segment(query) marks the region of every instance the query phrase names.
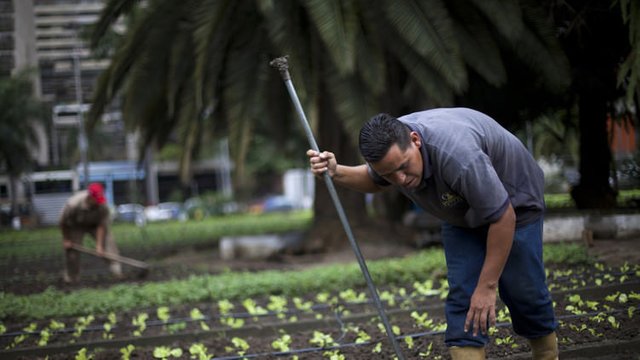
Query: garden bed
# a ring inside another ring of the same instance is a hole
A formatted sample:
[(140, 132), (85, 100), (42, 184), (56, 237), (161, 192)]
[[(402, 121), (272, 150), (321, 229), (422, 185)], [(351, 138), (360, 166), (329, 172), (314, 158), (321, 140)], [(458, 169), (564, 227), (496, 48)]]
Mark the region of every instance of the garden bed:
[[(51, 318), (22, 322), (4, 322), (5, 332), (0, 341), (2, 358), (29, 359), (40, 358), (63, 359), (80, 354), (91, 355), (95, 359), (119, 359), (129, 346), (132, 358), (151, 359), (166, 350), (169, 359), (179, 351), (183, 354), (177, 358), (188, 358), (190, 350), (210, 355), (202, 358), (229, 359), (256, 358), (321, 358), (341, 355), (348, 359), (392, 358), (393, 353), (364, 286), (330, 293), (315, 292), (297, 296), (266, 296), (225, 302), (211, 302), (143, 308), (115, 313), (65, 318)], [(636, 359), (632, 355), (640, 351), (638, 333), (640, 326), (639, 315), (640, 271), (637, 264), (611, 265), (601, 263), (572, 266), (557, 264), (549, 266), (549, 281), (556, 303), (556, 313), (561, 321), (558, 332), (563, 358)], [(442, 282), (444, 274), (436, 274), (432, 280), (387, 286), (378, 284), (382, 299), (406, 359), (448, 358), (443, 341), (443, 297), (446, 293), (446, 283)], [(504, 310), (487, 349), (489, 358), (526, 358), (529, 349), (526, 341), (513, 333)], [(272, 263), (274, 268), (294, 270), (309, 266), (292, 259)], [(188, 275), (189, 268), (176, 267)], [(171, 267), (166, 265), (166, 274), (171, 274)], [(106, 274), (96, 274), (98, 278), (106, 279)], [(373, 254), (367, 250), (369, 260)]]

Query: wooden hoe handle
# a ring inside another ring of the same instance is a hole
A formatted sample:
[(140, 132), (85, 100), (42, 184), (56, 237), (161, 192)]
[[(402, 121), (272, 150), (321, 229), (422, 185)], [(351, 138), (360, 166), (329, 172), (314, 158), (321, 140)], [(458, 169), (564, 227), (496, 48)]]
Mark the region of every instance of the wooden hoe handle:
[(110, 253), (103, 253), (103, 256), (99, 255), (97, 251), (77, 244), (72, 244), (72, 248), (78, 251), (98, 257), (99, 257), (114, 261), (128, 265), (138, 268), (144, 269), (148, 269), (150, 265), (145, 262), (122, 256)]

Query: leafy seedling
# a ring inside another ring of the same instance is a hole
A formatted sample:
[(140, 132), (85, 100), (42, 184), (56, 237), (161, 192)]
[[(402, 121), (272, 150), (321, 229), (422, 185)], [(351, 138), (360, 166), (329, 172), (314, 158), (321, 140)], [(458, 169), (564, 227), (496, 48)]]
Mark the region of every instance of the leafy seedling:
[(132, 320), (132, 324), (138, 328), (134, 330), (133, 335), (137, 337), (142, 335), (142, 334), (146, 329), (146, 322), (148, 318), (148, 314), (146, 313), (140, 313)]
[(160, 359), (165, 360), (170, 358), (171, 357), (175, 358), (179, 358), (182, 356), (183, 352), (180, 348), (172, 348), (165, 346), (158, 346), (160, 347), (155, 347), (153, 351), (153, 357), (157, 359)]
[(133, 344), (128, 344), (126, 347), (120, 348), (119, 352), (122, 354), (121, 360), (130, 360), (132, 354), (135, 349), (135, 347)]
[(189, 350), (190, 356), (191, 354), (191, 359), (203, 360), (207, 360), (212, 359), (213, 355), (208, 353), (208, 350), (206, 346), (201, 343), (195, 343), (190, 346)]
[(199, 323), (201, 329), (205, 331), (209, 331), (211, 329), (210, 328), (204, 320), (206, 318), (198, 308), (193, 308), (190, 313), (190, 317), (191, 319), (196, 321), (201, 320), (197, 323)]
[(246, 352), (250, 347), (250, 346), (247, 341), (243, 339), (238, 337), (235, 337), (231, 339), (232, 347), (226, 347), (226, 351), (229, 352), (233, 352), (235, 351), (238, 355), (243, 356), (244, 356)]

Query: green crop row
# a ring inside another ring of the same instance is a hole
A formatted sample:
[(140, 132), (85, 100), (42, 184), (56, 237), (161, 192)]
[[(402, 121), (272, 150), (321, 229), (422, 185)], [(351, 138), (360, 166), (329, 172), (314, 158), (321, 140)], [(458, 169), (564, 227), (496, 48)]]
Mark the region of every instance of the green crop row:
[[(0, 319), (35, 319), (54, 318), (91, 314), (102, 314), (125, 311), (140, 308), (209, 302), (225, 299), (231, 301), (245, 298), (272, 295), (296, 296), (321, 291), (336, 291), (348, 288), (365, 286), (364, 279), (357, 263), (333, 265), (293, 271), (264, 271), (259, 273), (239, 272), (230, 272), (217, 275), (205, 275), (193, 276), (187, 279), (157, 283), (135, 284), (119, 284), (107, 289), (82, 289), (69, 294), (51, 288), (42, 293), (22, 296), (0, 292)], [(446, 271), (442, 249), (430, 249), (417, 252), (404, 258), (371, 261), (367, 264), (375, 284), (389, 286), (425, 280), (435, 275), (443, 276)], [(545, 258), (548, 263), (580, 263), (590, 261), (584, 247), (573, 244), (545, 244)]]
[[(151, 223), (143, 227), (138, 227), (132, 224), (117, 223), (112, 226), (113, 235), (119, 247), (126, 252), (129, 249), (136, 249), (177, 244), (188, 246), (203, 243), (207, 243), (224, 236), (232, 236), (271, 233), (279, 233), (294, 230), (306, 229), (310, 225), (312, 218), (312, 211), (299, 211), (301, 212), (258, 214), (246, 214), (207, 218), (200, 221), (191, 220), (184, 222), (165, 222)], [(60, 232), (56, 226), (47, 228), (19, 231), (6, 231), (0, 232), (0, 258), (32, 259), (54, 255), (59, 256), (62, 250)]]

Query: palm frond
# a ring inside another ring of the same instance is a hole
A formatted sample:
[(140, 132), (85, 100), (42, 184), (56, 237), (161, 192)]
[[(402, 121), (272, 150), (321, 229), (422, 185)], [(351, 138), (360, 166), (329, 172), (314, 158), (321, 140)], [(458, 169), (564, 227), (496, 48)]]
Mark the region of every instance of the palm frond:
[(289, 70), (301, 101), (305, 108), (311, 108), (310, 100), (313, 96), (311, 89), (317, 88), (319, 73), (319, 55), (325, 52), (316, 48), (316, 41), (310, 33), (309, 27), (305, 21), (305, 16), (304, 8), (300, 6), (299, 1), (293, 0), (272, 1), (264, 0), (258, 0), (258, 8), (264, 19), (264, 26), (271, 45), (267, 51), (268, 55), (273, 57), (288, 56), (290, 65)]
[(256, 123), (268, 121), (267, 82), (269, 77), (267, 72), (272, 71), (268, 65), (268, 60), (263, 53), (263, 44), (265, 38), (258, 28), (245, 28), (239, 34), (246, 40), (245, 46), (235, 48), (229, 51), (225, 67), (223, 84), (225, 89), (222, 100), (225, 105), (225, 117), (228, 121), (230, 151), (236, 165), (235, 171), (236, 181), (242, 181), (245, 175), (245, 162), (251, 140), (251, 135)]
[(382, 34), (387, 31), (377, 22), (378, 12), (370, 8), (366, 2), (359, 4), (362, 8), (357, 10), (363, 14), (360, 19), (362, 31), (359, 32), (356, 41), (356, 57), (357, 71), (358, 75), (368, 87), (368, 91), (372, 92), (374, 96), (381, 96), (385, 90), (385, 83), (384, 78), (387, 71), (387, 66), (385, 56), (385, 47), (383, 41), (384, 37)]
[(106, 6), (103, 8), (99, 18), (95, 25), (92, 33), (91, 34), (90, 44), (92, 48), (97, 47), (100, 41), (105, 35), (110, 27), (123, 15), (129, 13), (141, 0), (110, 0), (106, 2)]
[(449, 106), (453, 104), (453, 97), (456, 91), (443, 76), (440, 72), (432, 68), (429, 64), (425, 63), (422, 57), (416, 53), (406, 44), (402, 42), (396, 42), (390, 45), (390, 49), (396, 58), (403, 66), (410, 77), (407, 83), (409, 87), (413, 82), (424, 91), (424, 96), (430, 99), (430, 102), (435, 106)]
[(224, 64), (226, 52), (232, 37), (231, 29), (236, 19), (233, 13), (240, 3), (232, 0), (221, 1), (217, 0), (202, 0), (191, 15), (194, 20), (193, 29), (193, 42), (195, 46), (195, 67), (194, 71), (195, 77), (194, 85), (197, 106), (203, 106), (208, 101), (217, 97), (218, 84)]
[[(194, 58), (192, 51), (193, 47), (191, 29), (179, 29), (169, 47), (168, 67), (168, 71), (166, 75), (167, 91), (166, 97), (168, 112), (168, 116), (172, 117), (176, 111), (180, 88), (186, 86), (192, 87), (193, 80)], [(194, 97), (196, 107), (195, 111), (200, 111), (202, 102), (197, 101), (194, 92), (194, 88), (188, 93)]]
[(403, 39), (409, 47), (418, 54), (446, 79), (449, 86), (459, 91), (465, 89), (467, 85), (467, 73), (460, 54), (459, 45), (456, 41), (454, 30), (448, 11), (442, 2), (438, 0), (431, 0), (427, 1), (386, 1), (384, 5), (388, 20), (396, 29), (398, 38)]
[(469, 7), (467, 1), (451, 1), (449, 5), (452, 11), (452, 15), (455, 19), (454, 26), (456, 38), (456, 42), (460, 44), (462, 56), (466, 64), (480, 75), (484, 79), (489, 83), (497, 87), (503, 85), (507, 79), (506, 71), (499, 45), (491, 31), (492, 25), (472, 7)]
[(355, 63), (355, 39), (358, 33), (357, 19), (355, 18), (353, 10), (354, 0), (343, 1), (337, 0), (306, 0), (302, 2), (315, 26), (317, 31), (332, 59), (337, 70), (343, 74), (353, 72)]
[(626, 86), (626, 101), (631, 105), (634, 101), (634, 95), (638, 96), (636, 101), (640, 102), (640, 5), (637, 1), (629, 0), (620, 0), (620, 6), (624, 23), (629, 25), (629, 39), (631, 47), (629, 54), (621, 65), (617, 77), (618, 86)]
[(132, 66), (143, 58), (143, 54), (147, 49), (147, 40), (150, 35), (148, 29), (152, 29), (157, 25), (158, 21), (164, 13), (158, 6), (141, 12), (140, 16), (128, 31), (123, 42), (122, 42), (114, 55), (108, 68), (100, 74), (94, 93), (90, 110), (87, 117), (87, 129), (91, 132), (99, 119), (111, 102), (120, 92), (128, 76)]
[(368, 85), (355, 76), (351, 76), (345, 77), (338, 74), (333, 74), (327, 77), (327, 81), (328, 85), (331, 89), (331, 97), (337, 113), (342, 121), (340, 122), (353, 142), (353, 146), (357, 146), (358, 133), (365, 120), (375, 113), (379, 112), (379, 105), (376, 100), (367, 89)]
[(563, 53), (557, 40), (553, 32), (551, 24), (546, 20), (543, 11), (532, 0), (528, 3), (523, 5), (523, 12), (526, 26), (515, 49), (521, 60), (528, 65), (534, 71), (539, 74), (542, 81), (546, 84), (549, 89), (560, 92), (566, 89), (571, 80), (570, 70), (568, 60)]
[(517, 43), (521, 35), (525, 28), (522, 11), (518, 1), (508, 0), (509, 1), (499, 0), (470, 0), (469, 2), (484, 15), (488, 19), (489, 23), (493, 24), (500, 35), (512, 43)]

